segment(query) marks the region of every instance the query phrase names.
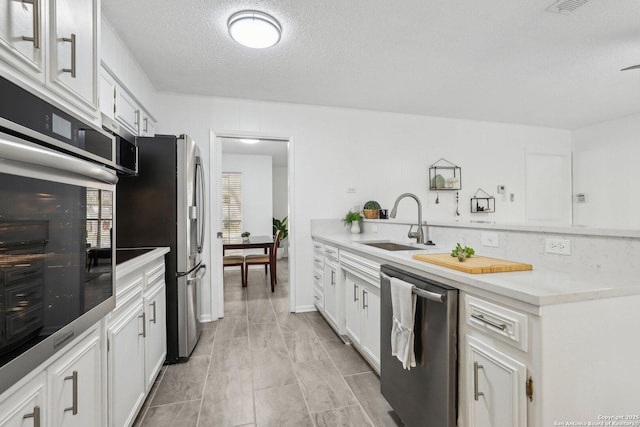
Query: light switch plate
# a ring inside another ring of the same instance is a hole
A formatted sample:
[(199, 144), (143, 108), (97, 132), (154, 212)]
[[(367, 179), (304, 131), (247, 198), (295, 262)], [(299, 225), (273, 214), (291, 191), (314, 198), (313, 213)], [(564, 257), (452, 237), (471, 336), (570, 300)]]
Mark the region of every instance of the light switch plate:
[(481, 242), (483, 246), (490, 247), (499, 247), (499, 234), (495, 232), (482, 232), (481, 235)]

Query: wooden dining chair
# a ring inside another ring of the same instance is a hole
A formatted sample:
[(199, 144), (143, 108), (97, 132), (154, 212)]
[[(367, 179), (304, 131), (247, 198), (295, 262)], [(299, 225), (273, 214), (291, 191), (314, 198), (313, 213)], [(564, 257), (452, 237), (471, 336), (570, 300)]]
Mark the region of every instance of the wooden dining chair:
[(244, 255), (224, 255), (223, 258), (223, 268), (235, 266), (240, 266), (241, 278), (242, 283), (242, 287), (246, 287), (247, 283), (245, 271), (244, 266)]
[(281, 234), (280, 229), (275, 233), (273, 246), (269, 252), (269, 254), (249, 254), (244, 257), (244, 272), (245, 280), (248, 280), (248, 267), (251, 265), (264, 265), (269, 267), (271, 283), (271, 289), (274, 293), (274, 285), (277, 284), (276, 258), (277, 248), (278, 248)]

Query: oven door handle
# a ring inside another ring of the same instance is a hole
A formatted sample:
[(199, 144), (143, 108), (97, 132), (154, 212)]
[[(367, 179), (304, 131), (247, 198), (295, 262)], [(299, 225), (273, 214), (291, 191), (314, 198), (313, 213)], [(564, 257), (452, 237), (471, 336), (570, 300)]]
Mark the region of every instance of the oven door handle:
[(4, 135), (0, 139), (0, 157), (12, 161), (26, 163), (64, 171), (91, 178), (111, 184), (115, 184), (119, 181), (116, 173), (99, 164), (93, 163), (65, 154), (39, 147), (33, 144), (26, 142), (20, 142), (7, 139)]

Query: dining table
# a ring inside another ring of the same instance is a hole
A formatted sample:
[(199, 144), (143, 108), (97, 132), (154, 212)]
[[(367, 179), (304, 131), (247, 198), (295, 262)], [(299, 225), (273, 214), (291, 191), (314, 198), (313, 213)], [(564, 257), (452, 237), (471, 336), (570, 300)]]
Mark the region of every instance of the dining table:
[[(268, 255), (271, 262), (270, 268), (271, 276), (271, 287), (273, 292), (274, 286), (276, 267), (274, 262), (275, 258), (272, 253), (274, 242), (274, 236), (250, 236), (246, 238), (232, 238), (223, 242), (223, 256), (227, 250), (238, 249), (264, 249), (264, 253)], [(267, 267), (265, 264), (265, 273)]]

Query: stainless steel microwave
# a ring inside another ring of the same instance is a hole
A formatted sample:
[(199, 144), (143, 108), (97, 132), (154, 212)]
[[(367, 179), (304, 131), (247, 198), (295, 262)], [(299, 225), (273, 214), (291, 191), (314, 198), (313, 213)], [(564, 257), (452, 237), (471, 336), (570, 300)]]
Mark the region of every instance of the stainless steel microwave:
[(102, 122), (104, 130), (113, 135), (115, 144), (115, 166), (118, 171), (127, 175), (137, 175), (138, 171), (138, 150), (136, 138), (131, 132), (106, 115), (102, 114)]
[(114, 257), (115, 195), (117, 176), (114, 170), (113, 137), (102, 130), (80, 120), (0, 77), (0, 160), (0, 394), (6, 390), (108, 313), (115, 306)]

